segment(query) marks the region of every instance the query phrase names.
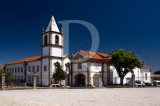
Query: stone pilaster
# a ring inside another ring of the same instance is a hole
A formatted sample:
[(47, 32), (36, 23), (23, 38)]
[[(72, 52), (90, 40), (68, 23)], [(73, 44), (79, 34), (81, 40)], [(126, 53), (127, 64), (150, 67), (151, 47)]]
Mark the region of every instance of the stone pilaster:
[(107, 84), (110, 84), (110, 64), (108, 62), (107, 67)]
[(24, 75), (25, 79), (24, 77), (25, 81), (25, 85), (26, 87), (27, 77), (27, 69), (28, 63), (26, 62), (24, 62)]
[(1, 89), (4, 90), (5, 88), (5, 75), (6, 74), (2, 73), (1, 85)]
[(34, 74), (33, 77), (33, 89), (36, 89), (36, 74)]
[(71, 68), (70, 73), (71, 71), (70, 76), (70, 85), (74, 84), (73, 83), (73, 63), (71, 61)]
[(91, 63), (89, 61), (87, 64), (87, 76), (88, 80), (87, 78), (87, 84), (89, 85), (90, 84), (91, 86)]
[(102, 86), (104, 83), (104, 63), (102, 63), (102, 72), (101, 70), (102, 74), (101, 76), (103, 77), (101, 77), (102, 79)]
[(61, 52), (62, 61), (61, 59), (62, 63), (62, 70), (64, 67), (63, 68), (64, 64), (63, 59), (63, 55), (64, 49), (63, 51), (64, 47), (63, 49), (64, 46), (63, 41), (63, 36), (64, 38), (63, 33), (63, 28), (61, 28), (61, 43), (62, 47)]

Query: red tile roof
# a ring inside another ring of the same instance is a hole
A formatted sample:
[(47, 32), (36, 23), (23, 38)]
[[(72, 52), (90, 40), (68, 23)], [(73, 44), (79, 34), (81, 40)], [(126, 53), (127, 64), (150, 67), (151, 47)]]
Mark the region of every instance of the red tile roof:
[[(106, 54), (94, 52), (89, 52), (90, 54), (90, 58), (99, 59), (103, 59), (108, 58), (108, 55), (110, 58), (109, 54)], [(88, 55), (88, 51), (80, 50), (80, 52), (84, 53), (84, 54)]]
[(145, 65), (142, 65), (142, 68), (145, 69), (152, 69), (152, 68)]
[(0, 69), (3, 69), (3, 67), (4, 66), (0, 65)]
[[(109, 57), (110, 60), (111, 58), (112, 57), (108, 54), (99, 53), (95, 52), (90, 52), (90, 56), (91, 54), (90, 58), (99, 59), (104, 59)], [(145, 65), (142, 65), (142, 68), (145, 69), (153, 69)], [(84, 53), (84, 54), (88, 55), (88, 51), (80, 50), (80, 52)]]
[(25, 60), (27, 62), (39, 60), (41, 59), (41, 56), (33, 56), (35, 57), (31, 57), (23, 59), (16, 61), (6, 64), (6, 65), (10, 65), (19, 63), (23, 63)]

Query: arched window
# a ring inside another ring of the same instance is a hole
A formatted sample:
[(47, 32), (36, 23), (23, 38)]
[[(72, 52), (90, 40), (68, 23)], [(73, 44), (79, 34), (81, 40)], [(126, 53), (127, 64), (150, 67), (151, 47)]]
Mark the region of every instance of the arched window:
[(55, 37), (55, 44), (58, 45), (59, 45), (59, 36), (57, 34)]
[(44, 40), (44, 45), (47, 45), (47, 39), (48, 41), (47, 35), (45, 35)]

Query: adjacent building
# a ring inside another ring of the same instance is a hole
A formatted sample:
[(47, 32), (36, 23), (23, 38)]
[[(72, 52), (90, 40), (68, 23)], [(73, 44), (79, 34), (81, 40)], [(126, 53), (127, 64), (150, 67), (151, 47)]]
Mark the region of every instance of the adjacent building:
[(0, 66), (0, 71), (4, 70), (3, 69), (3, 66), (1, 64)]

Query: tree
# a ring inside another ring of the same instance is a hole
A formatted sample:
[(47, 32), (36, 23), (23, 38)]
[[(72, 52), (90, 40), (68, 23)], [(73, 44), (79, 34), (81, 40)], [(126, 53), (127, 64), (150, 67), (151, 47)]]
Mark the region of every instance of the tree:
[(65, 79), (65, 72), (63, 70), (61, 65), (57, 65), (55, 73), (53, 74), (53, 78), (56, 80), (60, 81), (60, 85), (61, 85), (61, 81)]
[(6, 66), (4, 66), (3, 71), (0, 71), (0, 80), (1, 82), (2, 74), (3, 72), (5, 75), (5, 81), (8, 87), (8, 85), (9, 85), (12, 78), (12, 73), (10, 71), (6, 71)]
[(158, 71), (154, 72), (154, 74), (160, 74), (160, 70), (156, 70)]
[(111, 55), (111, 59), (110, 62), (115, 68), (119, 77), (120, 77), (120, 83), (122, 87), (123, 85), (123, 80), (125, 76), (128, 72), (132, 72), (133, 74), (133, 69), (136, 67), (141, 68), (142, 64), (141, 61), (137, 55), (136, 56), (134, 52), (130, 52), (130, 51), (128, 52), (122, 49), (120, 50), (111, 51), (111, 53), (108, 53)]

